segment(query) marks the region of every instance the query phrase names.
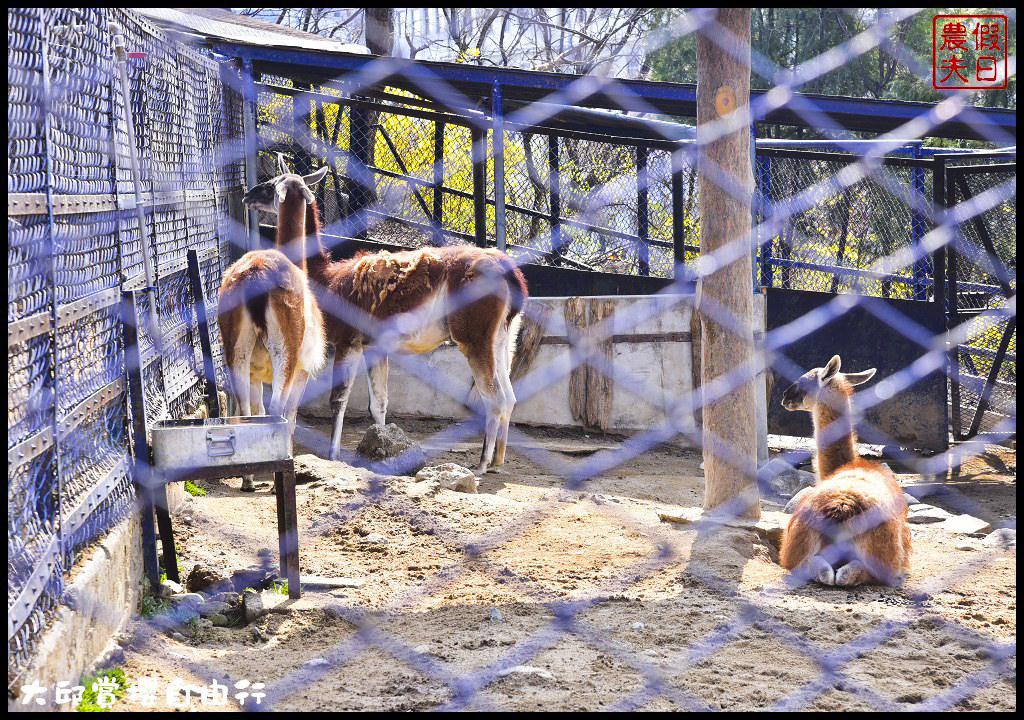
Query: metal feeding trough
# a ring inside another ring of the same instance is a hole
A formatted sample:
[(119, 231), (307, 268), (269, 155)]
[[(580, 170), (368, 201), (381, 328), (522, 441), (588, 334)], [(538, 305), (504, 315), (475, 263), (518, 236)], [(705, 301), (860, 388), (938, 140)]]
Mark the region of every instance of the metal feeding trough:
[(237, 416), (189, 420), (166, 420), (156, 423), (152, 429), (152, 444), (154, 464), (157, 468), (185, 470), (278, 461), (290, 459), (292, 450), (288, 422), (282, 416)]

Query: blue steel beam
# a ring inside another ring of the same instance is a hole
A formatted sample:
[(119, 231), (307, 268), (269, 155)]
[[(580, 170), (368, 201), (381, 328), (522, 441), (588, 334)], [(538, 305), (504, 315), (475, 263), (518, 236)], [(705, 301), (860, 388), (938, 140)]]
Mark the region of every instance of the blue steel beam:
[[(550, 93), (565, 90), (581, 76), (510, 68), (489, 68), (452, 63), (392, 60), (405, 69), (388, 80), (388, 84), (416, 91), (419, 85), (409, 74), (432, 75), (454, 86), (469, 98), (488, 97), (495, 83), (501, 83), (506, 101), (533, 101), (546, 98)], [(256, 46), (210, 39), (210, 47), (219, 54), (251, 61), (258, 70), (290, 77), (317, 78), (335, 78), (348, 72), (357, 71), (378, 58), (373, 56)], [(847, 130), (879, 133), (894, 130), (909, 121), (930, 114), (935, 104), (909, 101), (862, 99), (800, 93), (801, 97)], [(608, 88), (606, 79), (590, 78), (593, 84), (592, 93), (576, 102), (579, 106), (620, 110), (622, 103), (604, 93), (606, 86), (612, 94), (623, 90), (636, 96), (658, 111), (669, 115), (691, 117), (696, 116), (696, 85), (623, 79)], [(955, 117), (927, 131), (924, 136), (970, 139), (987, 139), (995, 134), (1016, 139), (1016, 115), (1015, 110), (973, 107), (970, 118), (965, 120)], [(811, 127), (806, 119), (787, 106), (769, 112), (757, 121), (800, 127)], [(769, 91), (751, 90), (752, 102)]]

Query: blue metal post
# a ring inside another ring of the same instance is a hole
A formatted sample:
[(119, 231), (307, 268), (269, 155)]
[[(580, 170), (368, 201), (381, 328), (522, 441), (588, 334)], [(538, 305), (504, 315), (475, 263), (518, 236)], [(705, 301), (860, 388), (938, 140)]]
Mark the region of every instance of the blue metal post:
[[(761, 217), (766, 219), (772, 215), (771, 157), (767, 156), (757, 157), (757, 187), (761, 197)], [(758, 237), (760, 245), (761, 285), (767, 287), (773, 287), (773, 274), (772, 237), (764, 238), (762, 234), (766, 232), (763, 228), (759, 228)]]
[(505, 151), (502, 90), (500, 83), (494, 82), (492, 89), (492, 126), (493, 162), (496, 247), (503, 252), (506, 250), (505, 177), (504, 160)]
[[(921, 257), (914, 264), (913, 272), (914, 282), (914, 300), (926, 300), (928, 287), (928, 262), (927, 257)], [(917, 253), (920, 249), (920, 245), (925, 234), (925, 220), (920, 212), (912, 210), (911, 221), (912, 246)], [(913, 167), (912, 172), (912, 181), (915, 194), (921, 203), (927, 203), (928, 199), (925, 193), (925, 184), (924, 169), (920, 167)], [(915, 145), (913, 149), (913, 156), (916, 160), (921, 157), (921, 145)]]

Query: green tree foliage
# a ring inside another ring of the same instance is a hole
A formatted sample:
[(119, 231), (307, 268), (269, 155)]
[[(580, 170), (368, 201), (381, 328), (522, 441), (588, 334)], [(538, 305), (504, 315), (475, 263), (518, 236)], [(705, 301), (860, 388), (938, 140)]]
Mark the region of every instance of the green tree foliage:
[[(894, 99), (936, 102), (945, 97), (933, 88), (931, 80), (932, 20), (935, 15), (964, 11), (932, 8), (898, 21), (889, 28), (888, 40), (852, 57), (831, 71), (814, 78), (797, 89), (803, 92), (864, 98)], [(828, 8), (757, 8), (752, 13), (751, 42), (754, 58), (763, 57), (768, 63), (754, 62), (751, 86), (756, 89), (768, 89), (780, 81), (770, 73), (771, 69), (793, 70), (836, 48), (841, 47), (885, 18), (887, 10)], [(689, 83), (696, 82), (695, 36), (690, 34), (666, 42), (649, 55), (653, 79)], [(972, 102), (978, 106), (1016, 108), (1016, 78), (1011, 76), (1006, 90), (979, 91), (972, 95)], [(682, 10), (664, 9), (653, 18), (652, 27), (668, 27)], [(1009, 55), (1014, 57), (1016, 49), (1016, 21), (1012, 16), (1009, 20)], [(976, 14), (998, 13), (998, 10), (981, 8), (969, 11)]]

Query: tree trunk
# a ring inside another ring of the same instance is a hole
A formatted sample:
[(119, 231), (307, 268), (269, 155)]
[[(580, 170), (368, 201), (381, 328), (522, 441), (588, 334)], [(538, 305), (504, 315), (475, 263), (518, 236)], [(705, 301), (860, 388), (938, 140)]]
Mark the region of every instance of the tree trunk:
[(391, 56), (394, 43), (394, 17), (392, 8), (373, 7), (364, 9), (365, 17), (365, 28), (366, 44), (371, 53), (375, 55)]
[[(720, 8), (717, 19), (721, 27), (712, 27), (697, 33), (697, 137), (701, 152), (698, 162), (702, 258), (732, 251), (734, 242), (744, 246), (738, 257), (702, 279), (698, 303), (701, 320), (702, 386), (709, 395), (715, 379), (747, 364), (753, 355), (752, 308), (751, 207), (753, 184), (749, 119), (731, 132), (709, 141), (720, 133), (720, 126), (748, 114), (750, 74), (750, 8)], [(757, 446), (754, 380), (753, 376), (703, 409), (703, 453), (706, 477), (704, 508), (736, 516), (759, 517), (759, 499), (756, 480)], [(723, 175), (730, 180), (726, 187), (720, 187), (715, 178)]]

